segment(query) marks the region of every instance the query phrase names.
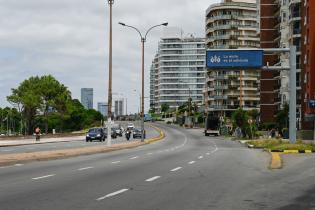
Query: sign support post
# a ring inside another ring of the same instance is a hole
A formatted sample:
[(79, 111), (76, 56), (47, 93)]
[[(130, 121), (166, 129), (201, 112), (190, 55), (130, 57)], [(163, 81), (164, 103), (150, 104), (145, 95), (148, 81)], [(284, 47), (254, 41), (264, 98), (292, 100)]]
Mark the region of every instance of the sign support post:
[(289, 137), (290, 143), (295, 143), (296, 141), (296, 46), (291, 46), (290, 49), (290, 82), (289, 80), (290, 94), (289, 113)]

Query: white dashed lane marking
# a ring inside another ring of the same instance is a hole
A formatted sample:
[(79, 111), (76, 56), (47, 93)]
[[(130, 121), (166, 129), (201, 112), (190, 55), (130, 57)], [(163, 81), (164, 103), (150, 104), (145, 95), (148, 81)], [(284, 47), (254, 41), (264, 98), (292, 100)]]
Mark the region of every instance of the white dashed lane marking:
[(121, 189), (121, 190), (111, 193), (97, 199), (95, 200), (99, 201), (104, 200), (104, 199), (112, 197), (125, 192), (129, 190), (130, 189)]
[(202, 159), (203, 157), (204, 156), (199, 156), (198, 159)]
[(115, 164), (122, 162), (120, 161), (115, 161), (110, 163)]
[(55, 176), (57, 174), (49, 174), (51, 175), (47, 175), (39, 177), (32, 178), (33, 180), (37, 180), (51, 177)]
[(191, 164), (190, 165), (195, 163), (195, 161), (192, 161), (187, 164)]
[(130, 160), (136, 159), (140, 157), (136, 156), (135, 157), (131, 157)]
[(78, 171), (81, 171), (90, 169), (95, 168), (91, 166), (89, 167), (79, 168)]
[(151, 178), (144, 180), (147, 182), (151, 182), (160, 178), (160, 176), (155, 176)]
[(182, 167), (179, 167), (175, 168), (169, 171), (173, 172), (177, 171), (181, 169), (182, 169)]

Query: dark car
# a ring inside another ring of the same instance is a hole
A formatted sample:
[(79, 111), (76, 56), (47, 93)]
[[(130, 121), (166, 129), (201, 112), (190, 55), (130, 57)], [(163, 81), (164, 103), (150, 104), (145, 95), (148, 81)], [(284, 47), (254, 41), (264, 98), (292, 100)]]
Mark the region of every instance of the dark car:
[[(111, 137), (113, 138), (117, 138), (117, 134), (115, 128), (111, 128)], [(107, 139), (107, 132), (108, 134), (107, 130), (109, 129), (105, 128), (104, 129), (105, 136)]]
[[(134, 128), (133, 131), (133, 138), (141, 138), (142, 134), (142, 129), (138, 128)], [(146, 136), (146, 133), (144, 129), (144, 133), (143, 131), (144, 134), (143, 137), (145, 140)]]
[(106, 136), (105, 135), (104, 130), (101, 128), (93, 128), (89, 129), (89, 130), (86, 135), (86, 139), (87, 143), (89, 141), (97, 140), (101, 141), (105, 141)]

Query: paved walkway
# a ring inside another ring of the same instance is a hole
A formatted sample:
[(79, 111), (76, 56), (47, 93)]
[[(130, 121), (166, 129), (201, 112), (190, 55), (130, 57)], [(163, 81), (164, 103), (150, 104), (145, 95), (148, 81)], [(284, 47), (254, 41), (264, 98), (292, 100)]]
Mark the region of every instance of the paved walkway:
[(61, 142), (77, 141), (85, 139), (85, 136), (80, 136), (66, 137), (48, 138), (41, 138), (40, 141), (36, 141), (34, 135), (34, 138), (30, 139), (25, 139), (7, 140), (0, 140), (0, 147), (17, 146), (23, 145), (38, 144), (48, 143)]

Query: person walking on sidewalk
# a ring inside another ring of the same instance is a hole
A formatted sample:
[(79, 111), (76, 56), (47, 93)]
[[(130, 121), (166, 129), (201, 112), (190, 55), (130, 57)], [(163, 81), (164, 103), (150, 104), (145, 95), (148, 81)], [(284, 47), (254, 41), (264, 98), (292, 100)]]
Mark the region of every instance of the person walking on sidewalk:
[(36, 137), (36, 141), (40, 141), (40, 135), (41, 131), (39, 127), (36, 127), (35, 132)]

